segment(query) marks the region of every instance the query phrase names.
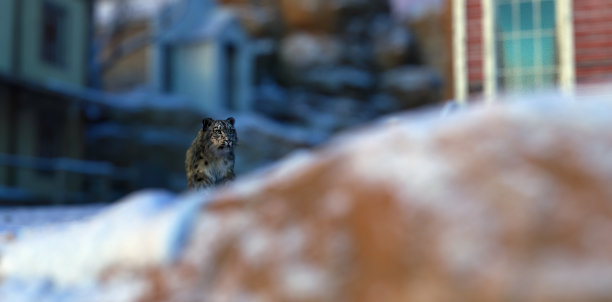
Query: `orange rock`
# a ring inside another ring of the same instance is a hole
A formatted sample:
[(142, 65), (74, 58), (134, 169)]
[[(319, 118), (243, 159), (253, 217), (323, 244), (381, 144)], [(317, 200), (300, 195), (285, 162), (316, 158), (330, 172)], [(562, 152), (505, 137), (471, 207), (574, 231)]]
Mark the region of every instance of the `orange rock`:
[(612, 299), (612, 191), (612, 166), (608, 158), (612, 149), (612, 108), (609, 104), (551, 103), (532, 105), (525, 103), (477, 109), (442, 121), (432, 117), (399, 117), (370, 129), (340, 138), (313, 154), (298, 155), (274, 168), (238, 182), (214, 195), (215, 202), (203, 210), (190, 245), (178, 265), (153, 274), (156, 287), (164, 287), (163, 299), (151, 297), (145, 301), (192, 301), (183, 297), (198, 297), (203, 301), (228, 300), (303, 301), (601, 301)]

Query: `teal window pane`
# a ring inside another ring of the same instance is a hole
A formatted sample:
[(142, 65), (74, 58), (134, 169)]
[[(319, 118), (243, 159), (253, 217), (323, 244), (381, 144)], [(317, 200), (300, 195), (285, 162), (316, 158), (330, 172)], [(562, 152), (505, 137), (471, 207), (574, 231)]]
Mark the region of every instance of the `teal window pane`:
[(540, 12), (541, 16), (541, 28), (544, 29), (553, 29), (555, 26), (555, 2), (551, 0), (546, 0), (541, 2), (541, 8)]
[(545, 87), (554, 86), (557, 81), (557, 75), (558, 53), (555, 34), (556, 19), (555, 12), (555, 0), (497, 0), (495, 22), (499, 32), (498, 39), (498, 58), (500, 87), (511, 90), (531, 91)]
[(519, 6), (520, 18), (520, 26), (521, 30), (531, 30), (534, 28), (533, 19), (533, 7), (532, 2), (521, 2)]
[(501, 86), (504, 90), (505, 89), (509, 88), (509, 76), (505, 75), (501, 77)]
[(512, 23), (513, 11), (511, 3), (504, 3), (497, 6), (497, 25), (499, 29), (503, 32), (508, 32), (512, 31)]
[(545, 72), (544, 74), (543, 72), (542, 79), (545, 87), (546, 86), (553, 86), (556, 81), (556, 73), (552, 72)]
[(521, 88), (524, 90), (534, 90), (534, 89), (536, 86), (536, 82), (534, 74), (530, 73), (526, 73), (521, 76), (521, 84), (522, 82)]
[(516, 88), (520, 87), (520, 76), (515, 74), (511, 74), (506, 77), (506, 81), (504, 86), (507, 88)]
[(505, 41), (504, 42), (502, 46), (503, 50), (503, 63), (505, 68), (510, 68), (515, 67), (519, 65), (519, 57), (520, 59), (518, 43), (514, 40), (510, 39)]
[(542, 65), (547, 66), (556, 66), (556, 42), (554, 36), (545, 36), (541, 38), (541, 49)]
[(535, 53), (534, 44), (534, 39), (532, 38), (524, 38), (520, 40), (520, 53), (521, 65), (524, 67), (530, 67), (534, 66), (535, 59), (534, 58)]

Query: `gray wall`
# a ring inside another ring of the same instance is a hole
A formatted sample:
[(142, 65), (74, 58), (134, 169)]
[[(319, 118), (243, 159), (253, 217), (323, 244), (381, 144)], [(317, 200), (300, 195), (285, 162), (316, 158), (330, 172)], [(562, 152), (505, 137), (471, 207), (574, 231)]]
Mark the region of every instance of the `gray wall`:
[(67, 17), (66, 31), (67, 37), (67, 45), (65, 51), (66, 63), (61, 67), (48, 64), (41, 59), (40, 52), (41, 44), (42, 0), (20, 0), (22, 3), (22, 12), (21, 25), (22, 29), (21, 48), (20, 75), (27, 79), (39, 82), (55, 81), (73, 85), (82, 86), (86, 84), (86, 44), (88, 23), (87, 8), (86, 1), (72, 0), (53, 0), (52, 2), (62, 6), (66, 9)]
[(1, 0), (0, 3), (0, 73), (4, 73), (7, 74), (11, 72), (12, 59), (13, 55), (13, 35), (14, 13), (15, 1), (19, 0)]
[(215, 43), (207, 42), (202, 42), (183, 45), (175, 47), (171, 74), (173, 83), (172, 92), (187, 97), (194, 102), (197, 108), (206, 111), (213, 110), (218, 106), (217, 102), (220, 97), (219, 92), (219, 88), (222, 84), (221, 79), (218, 74), (218, 68), (217, 51)]

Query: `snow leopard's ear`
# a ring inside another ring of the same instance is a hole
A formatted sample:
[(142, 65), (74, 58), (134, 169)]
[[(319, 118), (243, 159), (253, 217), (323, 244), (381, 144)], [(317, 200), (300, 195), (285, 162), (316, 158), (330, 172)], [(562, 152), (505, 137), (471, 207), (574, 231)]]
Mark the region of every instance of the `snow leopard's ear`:
[(225, 120), (227, 121), (233, 126), (235, 122), (235, 119), (232, 117), (230, 117)]
[(203, 129), (207, 129), (211, 124), (212, 126), (212, 124), (214, 120), (211, 118), (206, 118), (202, 120), (202, 125)]

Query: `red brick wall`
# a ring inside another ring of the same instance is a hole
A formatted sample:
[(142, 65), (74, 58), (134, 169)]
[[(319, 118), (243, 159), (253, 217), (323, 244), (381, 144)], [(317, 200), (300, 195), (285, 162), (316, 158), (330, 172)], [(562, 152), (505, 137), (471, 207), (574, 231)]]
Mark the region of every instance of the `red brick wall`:
[(467, 60), (469, 92), (472, 93), (478, 93), (482, 91), (483, 77), (483, 62), (482, 39), (482, 11), (481, 0), (466, 0), (467, 10), (466, 9), (467, 33)]
[(605, 80), (612, 80), (612, 0), (573, 0), (575, 38), (576, 78), (578, 84), (601, 82)]

